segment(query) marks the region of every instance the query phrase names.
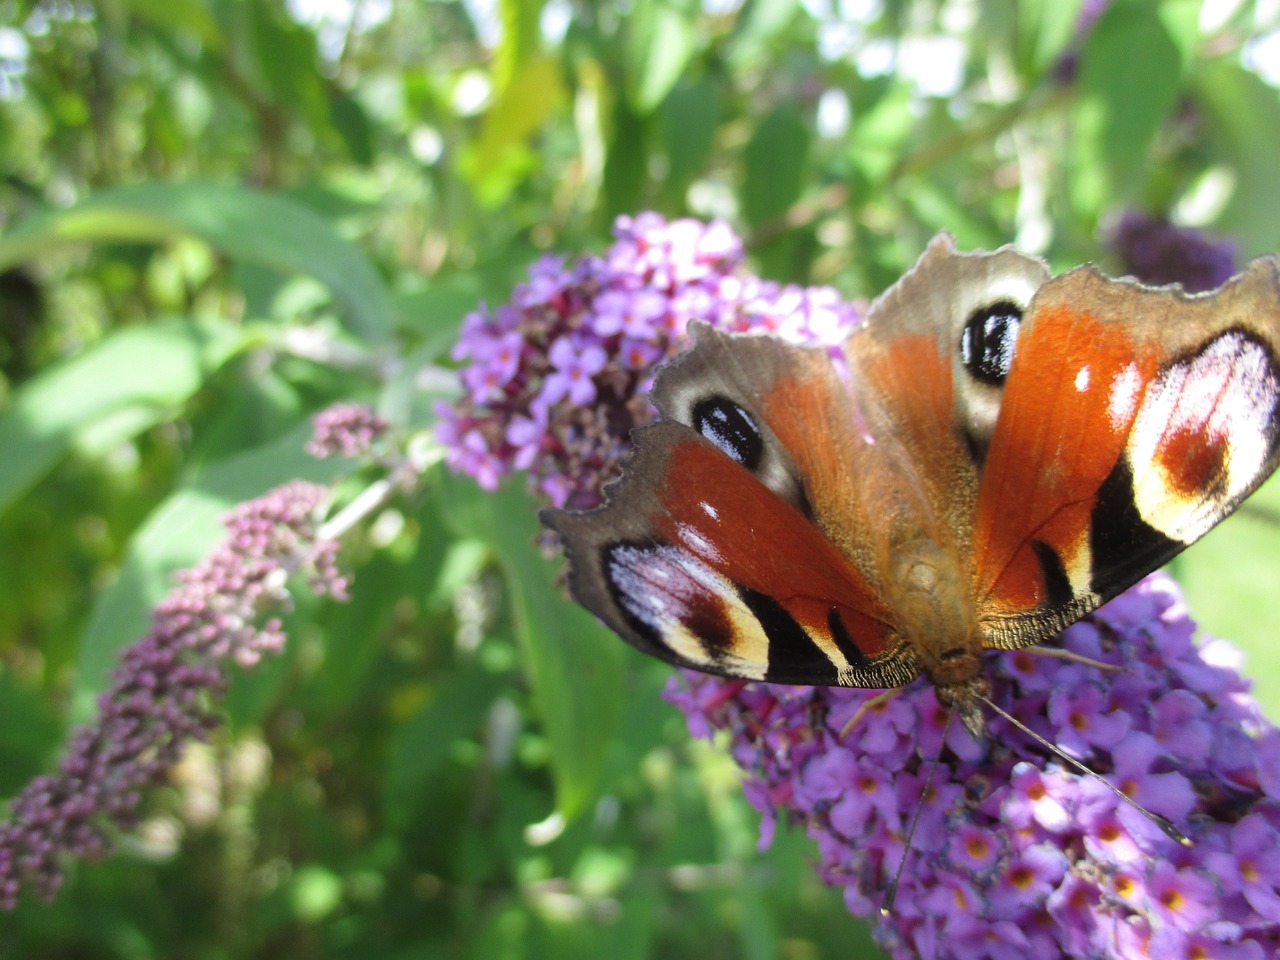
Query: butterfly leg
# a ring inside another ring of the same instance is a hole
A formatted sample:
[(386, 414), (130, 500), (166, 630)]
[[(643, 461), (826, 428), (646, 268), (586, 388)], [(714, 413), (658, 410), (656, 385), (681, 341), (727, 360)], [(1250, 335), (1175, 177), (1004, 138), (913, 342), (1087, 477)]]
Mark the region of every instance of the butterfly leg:
[(862, 703), (852, 717), (845, 723), (840, 732), (839, 739), (843, 740), (857, 724), (860, 719), (869, 711), (878, 709), (891, 701), (905, 691), (905, 685), (888, 689)]

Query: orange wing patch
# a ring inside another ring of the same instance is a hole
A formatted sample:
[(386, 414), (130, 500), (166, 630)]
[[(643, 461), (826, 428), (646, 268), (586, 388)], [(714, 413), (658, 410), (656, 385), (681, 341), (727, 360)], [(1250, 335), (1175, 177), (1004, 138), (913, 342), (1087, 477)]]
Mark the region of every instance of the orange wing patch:
[(1024, 613), (1049, 601), (1055, 586), (1045, 565), (1049, 550), (1057, 557), (1071, 595), (1087, 594), (1090, 581), (1089, 535), (1096, 494), (1123, 454), (1138, 409), (1136, 400), (1155, 367), (1138, 359), (1133, 342), (1123, 329), (1103, 323), (1090, 313), (1056, 305), (1041, 311), (1024, 324), (1004, 393), (980, 489), (977, 510), (974, 572), (975, 592), (982, 616)]

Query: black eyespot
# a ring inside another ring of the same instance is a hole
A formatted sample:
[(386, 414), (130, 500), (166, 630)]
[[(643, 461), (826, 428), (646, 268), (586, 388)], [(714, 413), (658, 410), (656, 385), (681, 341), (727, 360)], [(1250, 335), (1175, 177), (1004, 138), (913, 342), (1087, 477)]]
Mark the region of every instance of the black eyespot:
[(764, 451), (763, 437), (753, 419), (743, 408), (721, 396), (712, 396), (697, 403), (692, 411), (693, 427), (704, 437), (713, 443), (734, 460), (753, 471), (758, 467)]
[(1008, 375), (1012, 363), (1015, 345), (1024, 308), (1009, 300), (1000, 300), (972, 311), (966, 322), (961, 337), (960, 348), (962, 361), (967, 371), (980, 382), (996, 386), (1002, 385)]

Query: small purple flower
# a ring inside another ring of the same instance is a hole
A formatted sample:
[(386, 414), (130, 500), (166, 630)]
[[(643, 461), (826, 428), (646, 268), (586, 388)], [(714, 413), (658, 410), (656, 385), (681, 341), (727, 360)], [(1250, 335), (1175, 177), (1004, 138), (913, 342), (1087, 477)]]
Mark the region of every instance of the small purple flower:
[(664, 318), (670, 309), (669, 298), (657, 290), (648, 287), (637, 290), (607, 289), (595, 298), (593, 330), (596, 334), (606, 337), (621, 334), (638, 341), (653, 340), (656, 332), (662, 328)]
[(1188, 932), (1202, 928), (1209, 920), (1219, 918), (1219, 896), (1209, 871), (1201, 868), (1178, 869), (1171, 862), (1163, 861), (1154, 864), (1147, 878), (1145, 886), (1154, 913), (1168, 927)]
[[(118, 831), (134, 828), (144, 789), (161, 784), (189, 740), (205, 740), (222, 720), (216, 705), (226, 687), (228, 665), (253, 666), (264, 655), (278, 653), (285, 641), (279, 614), (292, 608), (285, 582), (290, 573), (304, 572), (313, 591), (345, 600), (348, 583), (335, 567), (336, 542), (318, 539), (317, 510), (330, 493), (326, 488), (297, 480), (234, 508), (225, 518), (227, 537), (200, 565), (177, 574), (178, 585), (154, 610), (150, 633), (123, 651), (108, 689), (100, 696), (97, 722), (77, 729), (57, 773), (36, 778), (11, 803), (10, 818), (0, 823), (0, 908), (11, 910), (25, 887), (50, 900), (60, 887), (68, 859), (102, 857)], [(347, 424), (353, 417), (335, 416), (334, 421)]]
[(1086, 755), (1095, 747), (1108, 748), (1113, 746), (1129, 731), (1130, 719), (1126, 713), (1111, 708), (1101, 682), (1081, 682), (1076, 684), (1058, 686), (1050, 695), (1048, 702), (1048, 716), (1054, 725), (1056, 743), (1068, 754), (1078, 757)]
[(1275, 825), (1263, 815), (1254, 814), (1235, 824), (1230, 833), (1228, 851), (1210, 854), (1207, 859), (1208, 867), (1227, 884), (1239, 890), (1251, 908), (1267, 921), (1280, 924), (1280, 846)]
[(1060, 882), (1069, 865), (1068, 857), (1057, 847), (1043, 843), (1036, 843), (1017, 851), (1003, 860), (989, 889), (988, 897), (992, 910), (1016, 917), (1028, 904), (1043, 903)]
[(1123, 263), (1126, 271), (1146, 283), (1157, 285), (1180, 283), (1188, 292), (1200, 292), (1217, 288), (1236, 272), (1236, 246), (1231, 240), (1213, 240), (1200, 231), (1176, 226), (1164, 218), (1152, 217), (1132, 210), (1125, 213), (1113, 232), (1112, 243)]
[(553, 371), (546, 379), (539, 399), (544, 406), (549, 407), (566, 398), (575, 406), (584, 406), (594, 401), (597, 392), (593, 377), (605, 367), (608, 358), (603, 348), (595, 343), (576, 343), (568, 337), (563, 337), (552, 343), (548, 355)]

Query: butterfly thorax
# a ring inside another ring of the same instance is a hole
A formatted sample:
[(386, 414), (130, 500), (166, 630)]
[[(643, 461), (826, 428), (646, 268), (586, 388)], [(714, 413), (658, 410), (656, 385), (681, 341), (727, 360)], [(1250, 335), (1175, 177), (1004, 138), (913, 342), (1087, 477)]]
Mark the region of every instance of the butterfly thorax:
[(987, 684), (982, 672), (981, 645), (966, 572), (957, 551), (929, 537), (919, 537), (896, 545), (888, 558), (886, 576), (891, 592), (898, 631), (913, 647), (925, 675), (935, 686), (941, 706), (956, 710), (967, 728), (980, 738), (984, 728), (978, 699), (987, 694)]

